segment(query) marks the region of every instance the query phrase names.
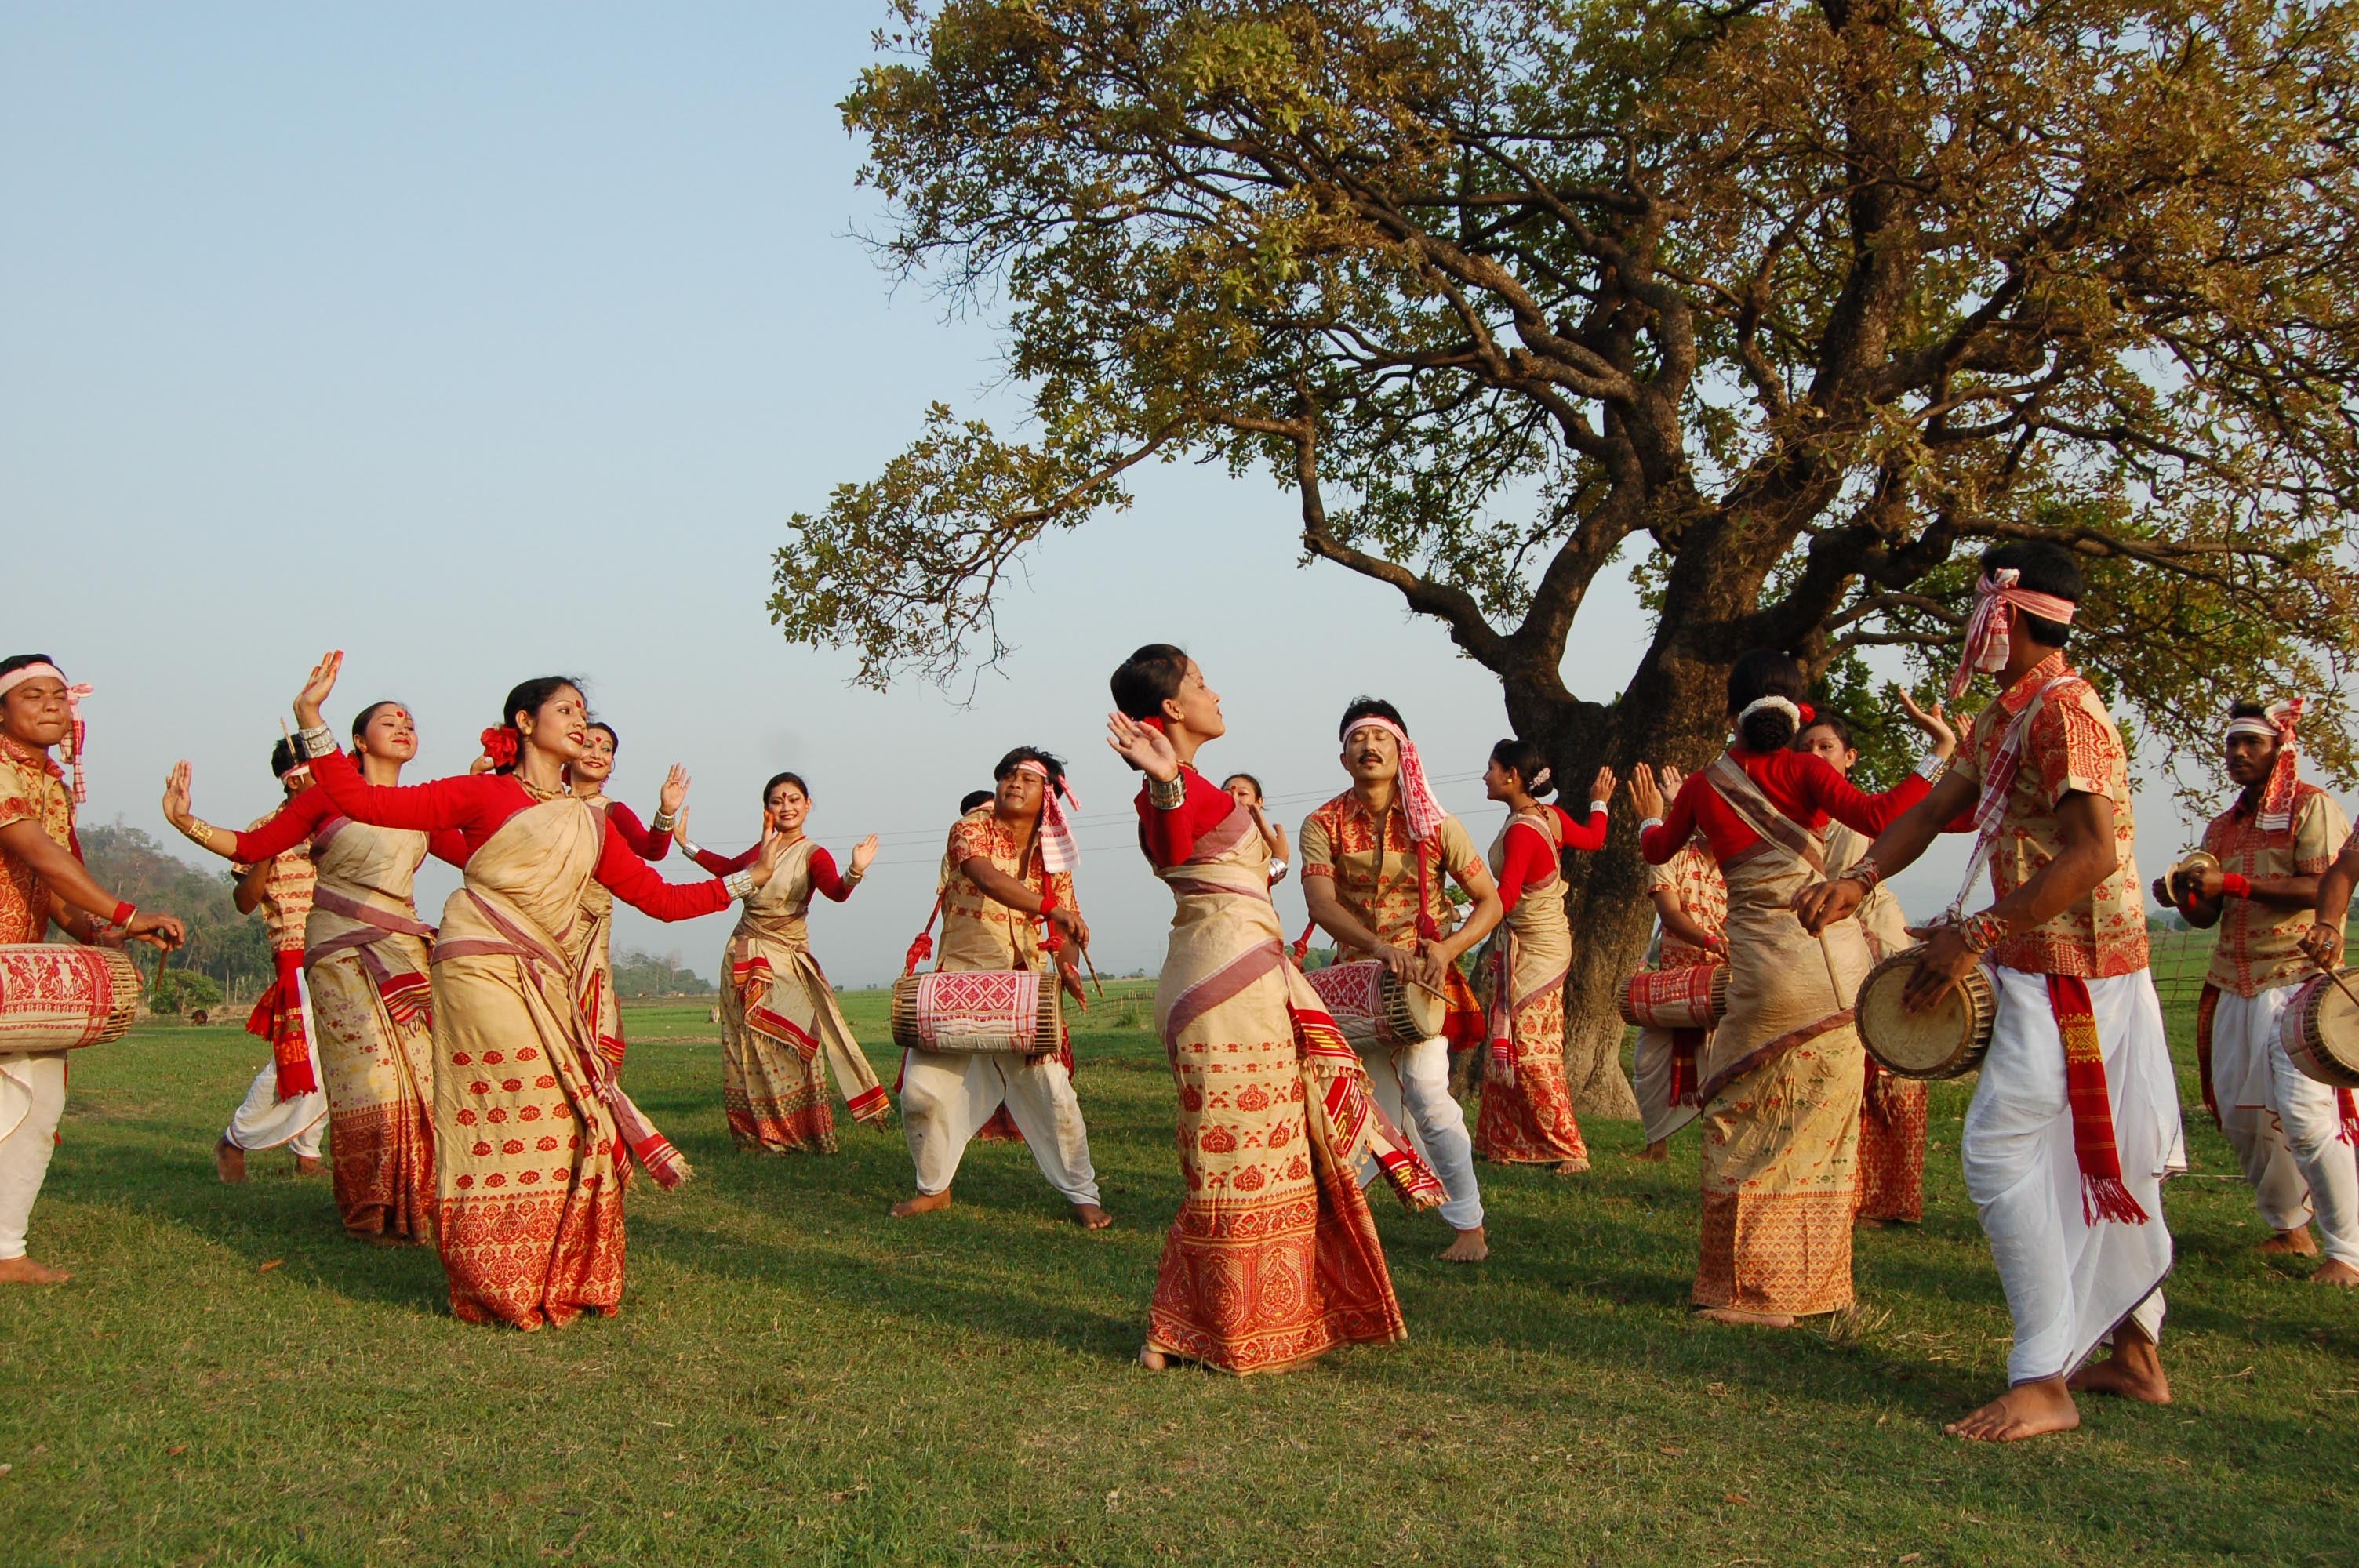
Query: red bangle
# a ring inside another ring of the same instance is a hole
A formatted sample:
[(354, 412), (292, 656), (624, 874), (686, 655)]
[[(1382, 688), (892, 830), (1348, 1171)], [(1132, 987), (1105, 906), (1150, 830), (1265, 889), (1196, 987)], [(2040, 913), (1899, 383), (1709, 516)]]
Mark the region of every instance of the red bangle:
[(117, 903), (112, 919), (112, 925), (127, 927), (137, 914), (136, 905), (126, 901)]
[(2229, 872), (2223, 875), (2223, 894), (2242, 899), (2250, 899), (2252, 892), (2251, 882), (2247, 877), (2239, 873)]
[(1057, 906), (1057, 902), (1053, 890), (1044, 890), (1041, 894), (1041, 904), (1038, 914), (1038, 918), (1047, 918)]

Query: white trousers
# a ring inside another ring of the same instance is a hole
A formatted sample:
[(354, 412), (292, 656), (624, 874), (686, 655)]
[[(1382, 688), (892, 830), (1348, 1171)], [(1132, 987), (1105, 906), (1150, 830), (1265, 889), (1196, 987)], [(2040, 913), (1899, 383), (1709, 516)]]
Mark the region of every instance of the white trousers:
[(2327, 1258), (2359, 1268), (2359, 1151), (2342, 1141), (2335, 1089), (2305, 1075), (2293, 1062), (2279, 1038), (2280, 1020), (2298, 986), (2266, 989), (2249, 999), (2223, 991), (2215, 1009), (2212, 1030), (2212, 1089), (2223, 1131), (2254, 1189), (2259, 1215), (2273, 1230), (2291, 1232), (2318, 1220)]
[(30, 1215), (50, 1162), (66, 1095), (68, 1052), (0, 1054), (0, 1261), (25, 1257)]
[(1996, 999), (1993, 1039), (1967, 1115), (1961, 1144), (1965, 1184), (1979, 1210), (2014, 1321), (2011, 1384), (2069, 1375), (2125, 1320), (2158, 1338), (2164, 1312), (2159, 1284), (2171, 1268), (2172, 1244), (2162, 1212), (2161, 1180), (2185, 1165), (2175, 1082), (2159, 1005), (2147, 971), (2088, 981), (2125, 1185), (2148, 1217), (2142, 1225), (2085, 1221), (2067, 1088), (2065, 1055), (2043, 975), (1990, 966)]
[[(1451, 1092), (1448, 1042), (1437, 1036), (1410, 1045), (1361, 1053), (1378, 1106), (1409, 1137), (1440, 1179), (1447, 1195), (1439, 1215), (1456, 1230), (1472, 1230), (1484, 1224), (1475, 1170), (1473, 1150), (1462, 1107)], [(1381, 1171), (1373, 1156), (1363, 1161), (1361, 1173), (1364, 1188), (1380, 1178)]]
[(1669, 1100), (1673, 1066), (1672, 1031), (1641, 1027), (1636, 1038), (1633, 1065), (1633, 1087), (1640, 1108), (1644, 1138), (1648, 1144), (1664, 1141), (1697, 1119), (1701, 1108), (1694, 1104), (1674, 1106)]
[[(318, 1089), (291, 1099), (277, 1098), (276, 1061), (266, 1060), (223, 1133), (223, 1139), (243, 1151), (256, 1152), (288, 1144), (299, 1158), (318, 1158), (327, 1126), (328, 1104), (324, 1091)], [(312, 1056), (316, 1078), (317, 1060), (315, 1045)]]
[(1004, 1102), (1046, 1180), (1069, 1203), (1096, 1205), (1101, 1197), (1088, 1146), (1086, 1127), (1066, 1067), (1052, 1055), (1033, 1063), (1019, 1055), (997, 1053), (942, 1053), (908, 1050), (903, 1062), (901, 1111), (920, 1195), (934, 1195), (949, 1189), (969, 1142)]

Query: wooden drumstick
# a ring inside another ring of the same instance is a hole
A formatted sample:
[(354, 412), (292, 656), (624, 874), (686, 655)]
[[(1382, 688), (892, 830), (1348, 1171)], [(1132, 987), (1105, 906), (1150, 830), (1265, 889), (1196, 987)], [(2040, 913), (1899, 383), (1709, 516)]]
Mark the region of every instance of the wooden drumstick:
[(1101, 1000), (1103, 996), (1102, 982), (1085, 946), (1081, 951), (1093, 986)]

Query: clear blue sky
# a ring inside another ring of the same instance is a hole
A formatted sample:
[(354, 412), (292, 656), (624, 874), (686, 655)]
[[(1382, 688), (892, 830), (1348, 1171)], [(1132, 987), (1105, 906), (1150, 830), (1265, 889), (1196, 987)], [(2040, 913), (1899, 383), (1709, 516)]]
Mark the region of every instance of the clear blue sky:
[[(958, 798), (1018, 741), (1067, 753), (1087, 811), (1080, 893), (1108, 970), (1157, 963), (1170, 910), (1124, 826), (1133, 783), (1101, 742), (1110, 668), (1143, 639), (1189, 644), (1225, 697), (1232, 730), (1205, 765), (1260, 773), (1289, 823), (1343, 784), (1332, 725), (1345, 699), (1372, 689), (1402, 704), (1451, 806), (1486, 844), (1497, 823), (1473, 778), (1506, 725), (1495, 683), (1386, 590), (1332, 568), (1298, 566), (1293, 504), (1274, 485), (1181, 466), (1142, 475), (1138, 507), (1049, 544), (1003, 616), (1019, 653), (962, 704), (923, 686), (880, 695), (847, 688), (848, 658), (787, 647), (763, 612), (787, 516), (875, 471), (938, 397), (1009, 426), (989, 319), (953, 321), (922, 287), (893, 287), (854, 234), (882, 222), (834, 106), (870, 55), (882, 6), (73, 6), (20, 4), (0, 10), (0, 489), (11, 558), (7, 651), (45, 650), (94, 685), (91, 821), (122, 819), (170, 838), (154, 802), (172, 760), (192, 759), (201, 813), (242, 824), (271, 802), (266, 753), (309, 661), (329, 645), (351, 652), (334, 718), (383, 695), (412, 704), (426, 740), (413, 779), (462, 768), (509, 684), (542, 671), (579, 672), (625, 740), (615, 791), (647, 811), (666, 762), (690, 766), (698, 837), (734, 849), (753, 834), (760, 781), (790, 766), (813, 781), (816, 835), (840, 852), (868, 830), (886, 835), (879, 871), (849, 907), (815, 914), (815, 947), (839, 980), (885, 979), (930, 903), (935, 860)], [(1635, 664), (1647, 624), (1626, 591), (1600, 591), (1584, 613), (1567, 667), (1582, 694), (1609, 697)], [(728, 917), (665, 929), (626, 912), (617, 941), (680, 954), (712, 977)], [(2142, 860), (2159, 871), (2188, 832), (2150, 795)], [(1914, 911), (1945, 901), (1956, 871), (1948, 860), (1899, 884)], [(430, 919), (451, 881), (429, 876), (420, 897)]]

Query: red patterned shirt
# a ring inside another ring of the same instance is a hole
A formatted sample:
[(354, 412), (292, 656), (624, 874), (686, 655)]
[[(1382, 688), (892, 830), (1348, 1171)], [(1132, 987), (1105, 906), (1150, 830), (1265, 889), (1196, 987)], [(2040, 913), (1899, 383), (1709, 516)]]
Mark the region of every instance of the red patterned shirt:
[[(2274, 839), (2256, 827), (2256, 813), (2239, 801), (2212, 821), (2203, 836), (2202, 848), (2218, 859), (2223, 871), (2253, 879), (2321, 875), (2339, 853), (2349, 828), (2343, 814), (2334, 799), (2312, 784), (2296, 785), (2291, 839)], [(2234, 897), (2225, 899), (2208, 979), (2222, 989), (2247, 998), (2263, 989), (2296, 983), (2317, 971), (2297, 946), (2313, 918), (2308, 907), (2285, 907)]]
[[(1388, 944), (1407, 947), (1417, 941), (1419, 855), (1408, 833), (1406, 813), (1397, 806), (1386, 814), (1383, 843), (1379, 846), (1375, 823), (1353, 792), (1346, 792), (1314, 810), (1303, 822), (1299, 840), (1302, 876), (1331, 878), (1339, 901), (1353, 916)], [(1453, 876), (1461, 881), (1487, 868), (1461, 821), (1447, 814), (1427, 855), (1426, 909), (1445, 935), (1456, 927), (1459, 917), (1446, 892), (1446, 881)]]
[[(308, 841), (274, 856), (262, 890), (262, 912), (275, 952), (302, 952), (306, 944), (306, 925), (313, 903), (316, 876)], [(246, 831), (251, 834), (271, 821), (277, 812), (251, 823)], [(233, 869), (241, 879), (252, 867), (240, 862)]]
[(1037, 838), (1028, 850), (989, 804), (962, 817), (951, 831), (945, 859), (946, 881), (942, 891), (942, 933), (939, 968), (952, 970), (1005, 969), (1036, 967), (1038, 961), (1039, 919), (991, 898), (962, 869), (967, 861), (980, 856), (1006, 875), (1037, 891), (1048, 887), (1060, 907), (1078, 909), (1071, 872), (1049, 875), (1043, 870)]
[[(0, 827), (21, 821), (37, 821), (54, 841), (75, 854), (72, 800), (61, 768), (46, 753), (0, 734)], [(29, 864), (0, 849), (0, 944), (26, 944), (42, 941), (49, 921), (52, 894)]]
[(1995, 894), (2004, 900), (2054, 860), (2063, 848), (2057, 809), (2068, 794), (2103, 795), (2112, 802), (2117, 864), (2091, 893), (2037, 929), (2017, 934), (1991, 949), (1991, 961), (2023, 971), (2103, 979), (2147, 968), (2148, 954), (2143, 892), (2135, 860), (2135, 834), (2125, 749), (2108, 710), (2093, 687), (2068, 665), (2060, 650), (2018, 680), (1980, 714), (1951, 767), (1979, 790), (2010, 728), (2049, 682), (2067, 676), (2067, 684), (2047, 696), (2031, 719), (1990, 862)]

